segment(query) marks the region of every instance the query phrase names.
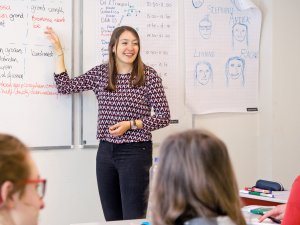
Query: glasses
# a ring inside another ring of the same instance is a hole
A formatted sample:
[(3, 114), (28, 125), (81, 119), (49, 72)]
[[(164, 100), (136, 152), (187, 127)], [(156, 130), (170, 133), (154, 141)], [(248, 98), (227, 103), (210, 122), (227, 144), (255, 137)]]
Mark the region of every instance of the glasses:
[(36, 184), (36, 189), (38, 194), (40, 198), (44, 198), (46, 189), (46, 179), (27, 179), (29, 180), (25, 180), (25, 184)]

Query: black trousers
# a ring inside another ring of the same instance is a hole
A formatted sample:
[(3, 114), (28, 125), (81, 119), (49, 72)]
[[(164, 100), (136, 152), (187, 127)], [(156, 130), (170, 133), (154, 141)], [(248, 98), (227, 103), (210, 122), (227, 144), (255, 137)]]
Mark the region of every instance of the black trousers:
[(116, 144), (104, 141), (100, 141), (96, 159), (96, 171), (99, 194), (104, 214), (106, 221), (136, 219), (145, 217), (147, 207), (149, 178), (149, 172), (152, 162), (152, 141), (143, 142)]

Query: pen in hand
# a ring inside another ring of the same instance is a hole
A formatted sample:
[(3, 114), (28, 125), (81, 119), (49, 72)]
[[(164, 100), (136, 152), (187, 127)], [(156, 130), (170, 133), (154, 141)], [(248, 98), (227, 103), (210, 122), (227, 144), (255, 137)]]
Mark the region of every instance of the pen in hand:
[(267, 217), (275, 223), (280, 224), (281, 224), (281, 220), (275, 218), (271, 216)]

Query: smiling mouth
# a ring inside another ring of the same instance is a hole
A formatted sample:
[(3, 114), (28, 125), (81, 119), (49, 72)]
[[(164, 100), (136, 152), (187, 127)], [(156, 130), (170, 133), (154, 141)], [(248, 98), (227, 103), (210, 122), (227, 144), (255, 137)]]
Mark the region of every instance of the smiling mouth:
[(240, 74), (241, 73), (237, 73), (235, 74), (231, 74), (231, 76), (234, 80), (235, 79), (239, 78)]
[(136, 54), (132, 53), (124, 53), (125, 56), (130, 57), (134, 56)]

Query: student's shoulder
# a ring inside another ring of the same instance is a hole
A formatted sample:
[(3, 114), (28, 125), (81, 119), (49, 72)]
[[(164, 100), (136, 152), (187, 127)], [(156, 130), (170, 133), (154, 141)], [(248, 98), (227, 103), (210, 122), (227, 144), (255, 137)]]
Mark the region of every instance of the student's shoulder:
[(220, 225), (239, 225), (237, 224), (231, 220), (232, 219), (227, 216), (218, 216), (217, 219), (217, 224)]
[(192, 219), (185, 222), (184, 221), (184, 225), (213, 225), (211, 224), (218, 225), (237, 225), (227, 216), (219, 216), (217, 217), (209, 217), (211, 218), (197, 217)]
[(293, 184), (293, 186), (296, 186), (298, 190), (299, 188), (300, 190), (300, 175), (298, 175), (294, 181)]

